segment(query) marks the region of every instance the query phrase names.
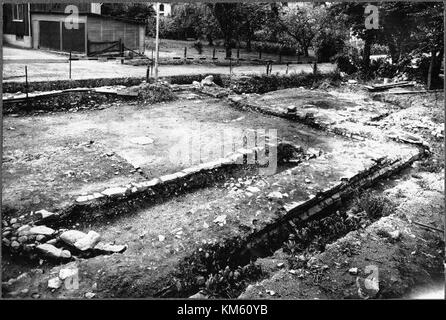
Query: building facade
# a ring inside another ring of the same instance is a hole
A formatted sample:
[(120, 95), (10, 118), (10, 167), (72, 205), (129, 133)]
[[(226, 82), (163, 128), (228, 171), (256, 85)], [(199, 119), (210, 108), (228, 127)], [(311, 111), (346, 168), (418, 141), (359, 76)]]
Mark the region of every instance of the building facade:
[(126, 48), (140, 52), (144, 52), (145, 23), (131, 20), (105, 16), (101, 15), (100, 3), (82, 3), (76, 4), (76, 12), (68, 10), (66, 14), (67, 4), (56, 4), (52, 3), (38, 4), (25, 4), (3, 4), (3, 43), (26, 48), (45, 49), (88, 54), (100, 47), (105, 47), (111, 43), (120, 41)]

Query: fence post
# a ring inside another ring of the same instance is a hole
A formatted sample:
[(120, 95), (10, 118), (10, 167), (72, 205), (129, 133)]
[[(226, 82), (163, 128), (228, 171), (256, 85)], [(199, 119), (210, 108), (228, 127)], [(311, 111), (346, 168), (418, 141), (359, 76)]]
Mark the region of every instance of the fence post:
[(259, 59), (263, 58), (262, 57), (262, 52), (260, 48), (259, 53)]
[(287, 64), (286, 70), (286, 74), (288, 74), (289, 62), (287, 62), (286, 66)]
[(279, 52), (279, 63), (283, 62), (282, 61), (282, 54), (283, 53)]
[(71, 81), (72, 68), (72, 64), (71, 66), (72, 60), (72, 53), (70, 50), (69, 59), (69, 78)]
[(184, 50), (184, 59), (188, 58), (187, 57), (187, 47), (185, 47)]
[(29, 103), (28, 94), (29, 90), (28, 77), (27, 67), (25, 64), (25, 85), (26, 101), (27, 107), (29, 110)]
[(119, 42), (120, 48), (121, 64), (124, 64), (124, 58), (123, 60), (124, 54), (124, 44), (120, 38)]
[(211, 58), (215, 59), (216, 50), (214, 46), (213, 51), (213, 57)]
[(230, 75), (232, 75), (232, 59), (233, 58), (229, 57), (230, 67)]
[(240, 49), (238, 46), (237, 51), (237, 59), (241, 58), (240, 57)]

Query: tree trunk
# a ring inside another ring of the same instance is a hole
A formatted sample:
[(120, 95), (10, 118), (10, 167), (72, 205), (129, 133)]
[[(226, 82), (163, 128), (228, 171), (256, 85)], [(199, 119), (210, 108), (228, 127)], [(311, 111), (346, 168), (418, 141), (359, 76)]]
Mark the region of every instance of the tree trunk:
[(305, 45), (306, 46), (303, 46), (304, 55), (305, 57), (309, 57), (309, 46)]
[(225, 39), (225, 44), (226, 58), (231, 58), (232, 56), (231, 43), (231, 39), (229, 38), (230, 39)]
[(251, 37), (248, 37), (246, 41), (246, 50), (249, 52), (253, 51), (252, 50)]
[(372, 42), (370, 37), (366, 37), (364, 44), (363, 57), (363, 65), (366, 71), (368, 71), (370, 66), (370, 58)]
[(396, 47), (391, 41), (388, 45), (389, 49), (389, 51), (392, 61), (392, 63), (397, 63), (398, 61), (398, 53), (396, 49)]
[(214, 46), (213, 41), (212, 35), (210, 34), (208, 34), (207, 37), (208, 45), (210, 46)]
[(440, 83), (441, 82), (439, 76), (441, 69), (441, 63), (443, 59), (444, 51), (443, 47), (438, 54), (434, 49), (431, 53), (431, 58), (428, 73), (427, 86), (428, 90), (431, 90), (436, 88)]

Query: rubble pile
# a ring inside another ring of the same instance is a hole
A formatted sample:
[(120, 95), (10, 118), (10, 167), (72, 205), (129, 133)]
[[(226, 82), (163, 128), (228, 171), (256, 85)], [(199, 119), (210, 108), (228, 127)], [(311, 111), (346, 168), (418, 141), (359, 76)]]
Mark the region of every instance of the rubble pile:
[[(19, 218), (13, 218), (8, 221), (3, 220), (2, 233), (2, 245), (5, 250), (27, 256), (32, 259), (35, 258), (45, 258), (61, 260), (69, 260), (76, 256), (83, 257), (104, 254), (121, 253), (125, 251), (128, 246), (122, 245), (109, 244), (101, 242), (101, 237), (96, 231), (90, 231), (86, 233), (76, 230), (59, 229), (57, 230), (44, 225), (36, 225), (32, 223), (25, 223)], [(44, 210), (40, 210), (40, 214), (47, 220), (57, 214)]]

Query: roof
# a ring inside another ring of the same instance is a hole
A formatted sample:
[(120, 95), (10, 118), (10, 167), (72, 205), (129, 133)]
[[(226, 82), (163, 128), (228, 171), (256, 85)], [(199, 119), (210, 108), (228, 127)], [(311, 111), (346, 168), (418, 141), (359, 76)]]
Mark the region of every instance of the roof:
[[(145, 25), (145, 21), (136, 20), (118, 17), (101, 15), (102, 14), (88, 13), (79, 13), (80, 16), (89, 16), (99, 18), (101, 19), (114, 20), (128, 23), (141, 25)], [(35, 13), (51, 15), (60, 15), (67, 16), (67, 14), (59, 12), (45, 12), (41, 11), (31, 10), (30, 14)]]

